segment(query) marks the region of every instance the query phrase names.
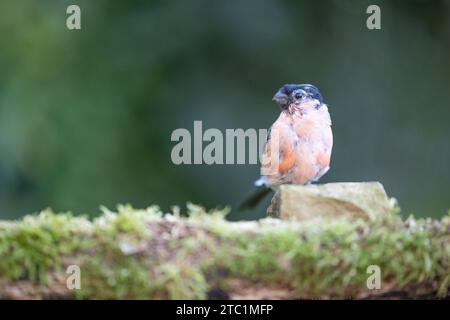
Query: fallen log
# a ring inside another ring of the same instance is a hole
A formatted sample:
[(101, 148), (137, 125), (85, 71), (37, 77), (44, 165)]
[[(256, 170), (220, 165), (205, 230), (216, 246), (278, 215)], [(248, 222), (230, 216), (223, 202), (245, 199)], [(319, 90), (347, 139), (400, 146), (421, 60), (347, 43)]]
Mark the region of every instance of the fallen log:
[(103, 208), (103, 214), (93, 220), (68, 213), (56, 214), (49, 210), (13, 222), (7, 221), (0, 222), (0, 299), (247, 299), (311, 299), (346, 298), (364, 299), (419, 298), (448, 298), (450, 282), (450, 216), (438, 220), (409, 218), (404, 220), (394, 211), (368, 219), (349, 219), (345, 216), (331, 218), (325, 217), (303, 221), (287, 221), (271, 218), (245, 222), (229, 222), (224, 219), (227, 210), (212, 210), (207, 212), (201, 207), (189, 204), (187, 216), (180, 215), (178, 210), (170, 214), (164, 214), (155, 206), (141, 211), (128, 206), (119, 206), (116, 213)]

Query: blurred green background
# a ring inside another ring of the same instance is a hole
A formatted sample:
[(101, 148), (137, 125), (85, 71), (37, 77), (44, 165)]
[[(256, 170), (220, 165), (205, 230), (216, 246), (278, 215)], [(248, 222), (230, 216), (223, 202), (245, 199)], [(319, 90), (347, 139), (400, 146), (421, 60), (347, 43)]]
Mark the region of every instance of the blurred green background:
[[(29, 1), (1, 0), (0, 8), (0, 218), (15, 218), (50, 206), (56, 210), (96, 214), (101, 204), (114, 208), (117, 203), (130, 203), (137, 207), (159, 204), (164, 209), (190, 201), (210, 207), (229, 204), (234, 208), (250, 192), (259, 172), (258, 165), (173, 165), (169, 155), (175, 143), (170, 141), (171, 132), (177, 128), (193, 129), (193, 120), (203, 120), (203, 128), (268, 128), (280, 111), (270, 98), (283, 83), (313, 83), (320, 88), (331, 113), (335, 138), (332, 168), (321, 182), (380, 180), (389, 194), (398, 198), (405, 215), (411, 213), (421, 216), (443, 216), (450, 207), (450, 104), (450, 1), (286, 1), (264, 0), (232, 1), (88, 1)], [(82, 9), (82, 31), (69, 31), (66, 27), (66, 6), (77, 3)], [(382, 30), (371, 31), (366, 28), (366, 7), (374, 3), (381, 7)], [(261, 206), (253, 212), (232, 212), (230, 219), (250, 219), (264, 216), (265, 207)]]

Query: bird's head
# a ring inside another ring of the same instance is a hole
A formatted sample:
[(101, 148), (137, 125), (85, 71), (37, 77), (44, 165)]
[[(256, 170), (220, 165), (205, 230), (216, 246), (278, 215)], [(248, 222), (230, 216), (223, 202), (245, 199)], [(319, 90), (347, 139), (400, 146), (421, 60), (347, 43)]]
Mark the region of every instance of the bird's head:
[(318, 88), (310, 84), (286, 84), (279, 89), (274, 96), (273, 100), (277, 102), (281, 109), (291, 111), (297, 109), (304, 109), (312, 107), (318, 109), (323, 103), (323, 99), (321, 94)]

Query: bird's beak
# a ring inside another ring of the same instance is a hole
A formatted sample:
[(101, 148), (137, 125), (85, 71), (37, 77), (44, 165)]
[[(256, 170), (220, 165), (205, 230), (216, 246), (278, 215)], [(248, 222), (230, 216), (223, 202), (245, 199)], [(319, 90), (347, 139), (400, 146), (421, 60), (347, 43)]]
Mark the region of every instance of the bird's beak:
[(278, 91), (273, 97), (273, 101), (277, 102), (277, 103), (282, 109), (286, 109), (288, 104), (288, 96), (285, 94)]

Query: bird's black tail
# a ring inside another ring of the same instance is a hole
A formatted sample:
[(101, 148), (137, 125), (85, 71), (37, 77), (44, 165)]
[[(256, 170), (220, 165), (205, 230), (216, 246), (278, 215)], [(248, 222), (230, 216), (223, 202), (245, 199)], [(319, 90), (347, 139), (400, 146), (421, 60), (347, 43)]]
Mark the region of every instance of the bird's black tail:
[(240, 211), (248, 210), (254, 208), (269, 194), (273, 191), (272, 189), (266, 186), (260, 186), (245, 200), (241, 203), (238, 209)]

